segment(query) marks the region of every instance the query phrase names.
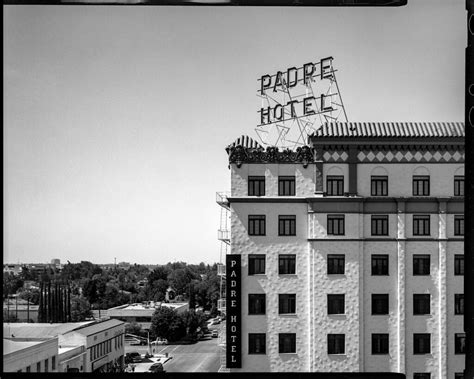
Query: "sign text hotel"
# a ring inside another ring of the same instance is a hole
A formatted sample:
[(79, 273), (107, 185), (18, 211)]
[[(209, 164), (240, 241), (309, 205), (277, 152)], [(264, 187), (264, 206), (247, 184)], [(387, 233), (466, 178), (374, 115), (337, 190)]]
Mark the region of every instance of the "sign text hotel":
[(226, 368), (241, 368), (241, 349), (242, 345), (241, 334), (241, 255), (226, 255), (226, 313), (227, 311), (226, 320)]

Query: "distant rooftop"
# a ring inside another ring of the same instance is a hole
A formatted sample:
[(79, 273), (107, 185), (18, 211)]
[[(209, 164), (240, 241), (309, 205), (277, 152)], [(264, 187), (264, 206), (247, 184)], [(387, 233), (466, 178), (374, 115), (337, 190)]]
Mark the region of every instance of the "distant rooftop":
[(95, 321), (86, 321), (88, 322), (66, 323), (3, 323), (3, 337), (26, 338), (53, 338), (89, 324)]
[(115, 309), (128, 310), (144, 310), (155, 309), (161, 307), (161, 306), (175, 309), (187, 305), (187, 303), (185, 302), (177, 303), (155, 302), (151, 302), (144, 304), (145, 303), (140, 303), (126, 304), (111, 308), (109, 310)]
[(4, 357), (5, 355), (19, 351), (45, 342), (47, 340), (43, 340), (19, 341), (4, 338), (3, 341), (3, 353)]
[(460, 122), (367, 122), (338, 122), (334, 123), (325, 123), (314, 133), (309, 137), (322, 138), (349, 137), (378, 138), (382, 137), (387, 138), (446, 138), (464, 137), (464, 124)]

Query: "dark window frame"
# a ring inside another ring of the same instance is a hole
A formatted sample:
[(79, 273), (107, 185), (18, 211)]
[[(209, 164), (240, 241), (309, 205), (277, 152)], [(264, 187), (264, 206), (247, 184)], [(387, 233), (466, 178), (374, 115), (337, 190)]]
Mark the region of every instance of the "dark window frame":
[(464, 268), (464, 255), (458, 254), (457, 253), (454, 257), (454, 275), (457, 276), (463, 276), (465, 271)]
[(330, 315), (341, 315), (345, 314), (345, 295), (343, 294), (327, 294), (327, 314)]
[(326, 176), (326, 195), (329, 196), (343, 196), (344, 194), (344, 176), (342, 175), (330, 175)]
[(279, 315), (289, 315), (296, 314), (296, 294), (279, 294), (278, 297), (278, 311)]
[(464, 216), (462, 215), (455, 215), (454, 218), (454, 235), (457, 236), (464, 236)]
[(374, 276), (388, 276), (389, 274), (389, 255), (385, 254), (373, 254), (371, 257), (371, 275)]
[(279, 176), (278, 179), (278, 196), (296, 196), (296, 177), (294, 176)]
[(265, 190), (266, 192), (265, 183), (265, 176), (249, 176), (248, 179), (248, 196), (265, 196)]
[(389, 216), (387, 215), (372, 215), (371, 218), (371, 235), (374, 236), (388, 236), (389, 234)]
[[(265, 236), (266, 234), (266, 216), (264, 215), (249, 215), (248, 218), (248, 234), (251, 236)], [(256, 223), (258, 223), (258, 228), (256, 224)]]
[(430, 215), (413, 215), (413, 236), (430, 236), (430, 225), (431, 219)]
[(413, 276), (429, 276), (430, 274), (431, 257), (430, 254), (414, 254), (413, 257)]
[(257, 355), (265, 355), (266, 353), (266, 333), (249, 333), (248, 336), (248, 354)]
[(371, 196), (388, 196), (388, 176), (371, 176)]
[(431, 354), (431, 334), (429, 333), (414, 333), (413, 336), (413, 354), (416, 355), (420, 355)]
[(251, 315), (265, 315), (266, 313), (266, 294), (250, 294), (249, 292), (248, 297), (248, 314)]
[(266, 266), (266, 258), (265, 254), (249, 254), (248, 257), (248, 274), (249, 276), (258, 275), (263, 275), (265, 274)]
[(278, 236), (296, 236), (296, 215), (279, 215), (278, 218)]
[(455, 299), (454, 314), (457, 315), (464, 315), (464, 294), (455, 294)]
[(455, 340), (454, 338), (455, 346), (455, 354), (457, 355), (466, 353), (466, 334), (464, 333), (455, 333)]
[(389, 334), (387, 333), (373, 333), (372, 336), (372, 355), (385, 355), (389, 354)]
[(295, 275), (296, 273), (296, 255), (294, 254), (280, 254), (278, 260), (279, 258), (279, 271), (279, 275)]
[(431, 313), (431, 295), (429, 294), (413, 294), (413, 315), (430, 315)]
[(291, 354), (296, 353), (296, 333), (279, 333), (279, 354)]
[(430, 176), (428, 175), (413, 175), (412, 182), (413, 197), (414, 196), (430, 196)]
[(457, 175), (455, 176), (454, 177), (454, 196), (465, 196), (465, 191), (464, 193), (465, 187), (464, 182), (465, 184), (465, 179), (464, 175)]
[(414, 373), (413, 379), (431, 379), (431, 373)]
[(378, 294), (372, 294), (371, 297), (371, 315), (388, 315), (389, 313), (389, 306), (390, 308), (389, 301), (389, 294), (382, 294), (376, 293)]
[[(339, 354), (337, 355), (341, 355), (345, 354), (345, 334), (328, 334), (327, 337), (327, 342), (328, 354), (334, 355)], [(342, 340), (342, 344), (341, 343)], [(342, 349), (341, 348), (342, 345)]]
[(343, 254), (328, 254), (327, 259), (327, 274), (330, 275), (341, 275), (345, 274), (345, 255)]
[(327, 235), (345, 235), (345, 215), (329, 214), (327, 216)]

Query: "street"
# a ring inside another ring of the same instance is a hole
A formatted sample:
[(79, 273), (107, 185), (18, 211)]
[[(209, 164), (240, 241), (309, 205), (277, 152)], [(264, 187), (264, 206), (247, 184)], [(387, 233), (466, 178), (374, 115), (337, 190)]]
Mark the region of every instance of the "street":
[[(164, 369), (168, 372), (217, 372), (220, 364), (220, 351), (217, 346), (219, 338), (211, 338), (209, 334), (205, 339), (189, 345), (169, 345), (153, 346), (154, 350), (154, 356), (168, 353), (169, 360), (164, 363)], [(143, 355), (147, 352), (147, 346), (135, 346), (125, 345), (125, 353), (136, 351)], [(154, 363), (152, 358), (152, 362), (142, 363), (136, 363), (135, 372), (142, 372), (147, 371), (150, 366)]]

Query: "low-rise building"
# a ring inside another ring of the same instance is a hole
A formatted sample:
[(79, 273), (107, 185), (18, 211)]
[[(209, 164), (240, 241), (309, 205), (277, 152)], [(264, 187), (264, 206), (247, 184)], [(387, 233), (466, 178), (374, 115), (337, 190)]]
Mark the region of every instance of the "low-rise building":
[(58, 342), (57, 338), (38, 339), (34, 338), (19, 338), (15, 339), (7, 338), (3, 338), (3, 368), (4, 372), (57, 372)]
[(117, 319), (129, 323), (135, 322), (140, 325), (144, 329), (150, 329), (152, 317), (155, 311), (161, 307), (167, 307), (176, 310), (179, 315), (189, 309), (189, 303), (175, 303), (155, 302), (151, 302), (127, 304), (108, 309), (108, 316), (112, 319)]
[[(19, 370), (30, 372), (42, 372), (49, 371), (70, 372), (74, 371), (83, 372), (109, 372), (123, 366), (124, 356), (124, 322), (117, 320), (108, 320), (100, 322), (62, 323), (51, 324), (39, 323), (30, 324), (24, 323), (3, 324), (4, 342), (4, 371), (9, 372), (15, 372)], [(23, 363), (16, 358), (15, 353), (21, 352)], [(34, 368), (26, 369), (34, 363)], [(37, 362), (42, 362), (41, 365), (36, 366)]]

